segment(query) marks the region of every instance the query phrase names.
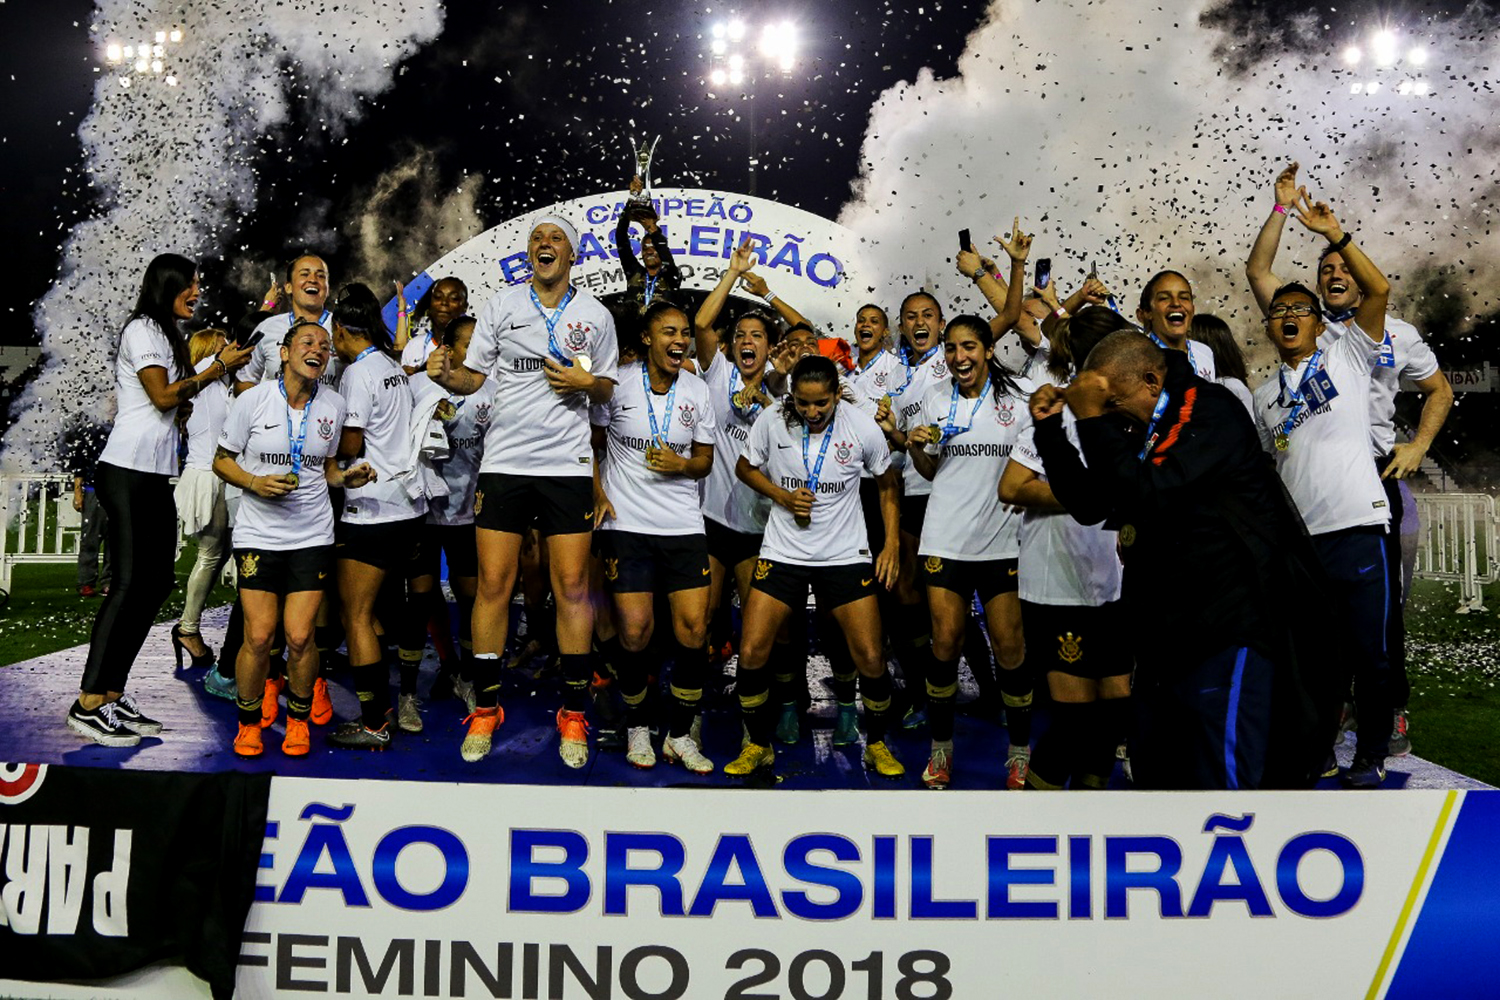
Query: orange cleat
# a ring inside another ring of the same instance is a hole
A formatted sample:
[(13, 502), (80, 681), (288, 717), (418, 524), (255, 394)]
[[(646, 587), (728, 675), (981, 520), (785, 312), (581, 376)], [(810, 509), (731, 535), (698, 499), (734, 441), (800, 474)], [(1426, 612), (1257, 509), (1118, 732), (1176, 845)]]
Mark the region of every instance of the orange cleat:
[(261, 755), (263, 751), (262, 735), (259, 727), (251, 725), (239, 724), (237, 735), (233, 743), (233, 749), (236, 754), (243, 757), (253, 757)]
[(298, 757), (307, 755), (310, 750), (310, 736), (307, 720), (288, 717), (285, 736), (282, 745), (284, 755)]

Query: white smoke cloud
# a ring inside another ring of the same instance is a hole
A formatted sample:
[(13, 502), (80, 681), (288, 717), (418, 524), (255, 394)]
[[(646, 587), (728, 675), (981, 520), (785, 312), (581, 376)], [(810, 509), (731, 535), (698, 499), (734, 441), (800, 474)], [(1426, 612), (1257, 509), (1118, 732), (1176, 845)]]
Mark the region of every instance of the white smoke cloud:
[(355, 195), (355, 219), (349, 231), (354, 251), (352, 280), (363, 281), (383, 297), (393, 280), (409, 281), (413, 261), (435, 261), (486, 228), (477, 206), (484, 180), (480, 173), (467, 173), (456, 188), (440, 189), (440, 175), (433, 150), (414, 147), (402, 160), (378, 177), (369, 189)]
[[(884, 296), (893, 307), (903, 292), (927, 283), (947, 306), (981, 304), (951, 264), (959, 229), (971, 228), (976, 245), (1005, 265), (1008, 258), (990, 236), (1009, 233), (1013, 215), (1036, 237), (1031, 258), (1049, 257), (1065, 289), (1075, 288), (1094, 260), (1129, 314), (1147, 277), (1164, 266), (1184, 270), (1194, 282), (1200, 311), (1216, 312), (1257, 345), (1260, 327), (1242, 271), (1248, 248), (1273, 202), (1270, 184), (1282, 165), (1295, 158), (1311, 194), (1328, 201), (1394, 283), (1403, 308), (1423, 311), (1422, 295), (1464, 295), (1466, 317), (1494, 308), (1500, 250), (1491, 236), (1500, 141), (1492, 122), (1497, 40), (1492, 18), (1479, 6), (1453, 21), (1402, 26), (1401, 45), (1425, 44), (1430, 60), (1420, 71), (1386, 70), (1377, 95), (1351, 93), (1352, 83), (1373, 79), (1368, 57), (1357, 73), (1344, 69), (1342, 45), (1314, 14), (1278, 25), (1243, 23), (1199, 3), (1150, 5), (1127, 0), (995, 0), (964, 48), (957, 77), (939, 80), (928, 71), (887, 91), (876, 102), (862, 148), (862, 173), (839, 221), (873, 241)], [(1319, 243), (1291, 220), (1275, 266), (1281, 278), (1311, 280)], [(1427, 80), (1428, 97), (1404, 96), (1397, 92), (1401, 79)]]
[(400, 62), (440, 32), (443, 18), (440, 0), (407, 0), (400, 4), (348, 4), (332, 7), (319, 0), (239, 0), (232, 4), (177, 4), (159, 0), (99, 0), (92, 30), (102, 57), (106, 43), (153, 42), (157, 30), (181, 29), (182, 42), (165, 46), (163, 74), (137, 75), (129, 67), (101, 74), (91, 112), (78, 130), (86, 155), (85, 174), (96, 195), (99, 215), (74, 227), (63, 247), (57, 282), (39, 302), (34, 317), (46, 355), (45, 367), (17, 404), (18, 423), (7, 433), (0, 462), (8, 471), (54, 467), (57, 430), (78, 413), (96, 412), (113, 392), (113, 361), (118, 333), (136, 298), (147, 263), (158, 253), (173, 251), (195, 258), (236, 256), (232, 240), (238, 221), (257, 206), (258, 143), (272, 133), (285, 142), (317, 143), (336, 138), (361, 112), (364, 100), (388, 88)]

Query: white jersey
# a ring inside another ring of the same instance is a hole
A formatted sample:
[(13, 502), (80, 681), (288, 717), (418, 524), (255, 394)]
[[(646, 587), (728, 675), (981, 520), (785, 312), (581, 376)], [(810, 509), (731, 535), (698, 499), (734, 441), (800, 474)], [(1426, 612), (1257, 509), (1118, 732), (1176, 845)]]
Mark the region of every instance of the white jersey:
[[(1317, 535), (1358, 526), (1385, 526), (1389, 520), (1387, 501), (1371, 452), (1369, 419), (1372, 378), (1382, 348), (1351, 322), (1347, 333), (1321, 348), (1320, 373), (1308, 371), (1316, 353), (1293, 369), (1279, 364), (1277, 374), (1254, 390), (1256, 424), (1264, 447), (1273, 455), (1280, 476), (1299, 509), (1310, 534)], [(1292, 398), (1307, 375), (1310, 379), (1306, 402), (1293, 421), (1286, 451), (1274, 448), (1275, 437), (1295, 411)]]
[(150, 366), (165, 369), (168, 384), (182, 377), (168, 336), (153, 320), (138, 318), (129, 322), (122, 333), (116, 361), (117, 415), (99, 461), (119, 468), (170, 476), (177, 476), (179, 435), (176, 423), (177, 408), (161, 411), (152, 402), (137, 373)]
[(709, 476), (704, 480), (702, 506), (704, 516), (734, 531), (751, 534), (764, 533), (771, 502), (740, 481), (734, 472), (738, 458), (743, 454), (756, 419), (762, 412), (758, 405), (748, 412), (733, 406), (732, 397), (745, 386), (737, 366), (719, 351), (715, 351), (703, 378), (715, 423), (715, 460)]
[(1027, 400), (1034, 387), (1022, 380), (1018, 383), (1019, 395), (1003, 392), (997, 397), (987, 384), (978, 399), (956, 398), (956, 408), (951, 384), (938, 383), (927, 390), (917, 423), (967, 428), (945, 438), (938, 448), (937, 467), (918, 550), (919, 554), (965, 561), (982, 561), (1017, 558), (1019, 550), (1018, 533), (1020, 515), (998, 501), (999, 478), (1012, 451), (1018, 431), (1018, 415), (1027, 410)]
[[(904, 434), (917, 424), (924, 397), (931, 386), (948, 380), (949, 374), (944, 353), (940, 345), (933, 349), (927, 358), (902, 373), (902, 379), (906, 381), (892, 393), (892, 405), (895, 409), (897, 427)], [(903, 473), (903, 491), (905, 496), (924, 496), (930, 494), (932, 484), (918, 473), (911, 462), (907, 460)]]
[[(1027, 510), (1023, 512), (1018, 532), (1019, 550), (1019, 598), (1024, 601), (1046, 605), (1097, 606), (1119, 599), (1121, 592), (1121, 567), (1116, 550), (1117, 532), (1080, 524), (1067, 512)], [(1035, 427), (1027, 407), (1020, 407), (1017, 414), (1018, 432), (1010, 459), (1046, 478), (1044, 466), (1035, 444)], [(1065, 408), (1062, 417), (1067, 438), (1082, 455), (1072, 411)]]
[(821, 432), (809, 435), (801, 422), (788, 428), (780, 403), (766, 410), (753, 426), (744, 457), (779, 487), (791, 491), (808, 485), (810, 472), (818, 473), (810, 525), (799, 527), (790, 511), (778, 505), (772, 505), (760, 553), (761, 558), (800, 565), (825, 566), (871, 563), (858, 484), (862, 469), (878, 476), (890, 467), (890, 452), (883, 433), (870, 415), (843, 401), (836, 406), (831, 423)]
[(217, 444), (234, 455), (239, 466), (253, 476), (278, 476), (292, 472), (291, 444), (301, 436), (304, 421), (310, 421), (303, 443), (302, 464), (297, 487), (290, 493), (275, 499), (262, 498), (247, 488), (239, 502), (233, 533), (234, 547), (282, 551), (334, 544), (334, 520), (324, 473), (325, 460), (336, 454), (344, 417), (344, 401), (337, 392), (320, 386), (312, 400), (300, 410), (290, 409), (277, 382), (262, 382), (243, 393), (231, 408)]
[(411, 497), (401, 477), (410, 475), (413, 403), (406, 374), (390, 356), (372, 348), (345, 368), (339, 387), (346, 405), (345, 428), (363, 430), (363, 454), (354, 462), (367, 461), (376, 473), (376, 481), (363, 487), (346, 489), (343, 519), (349, 523), (378, 524), (414, 518), (426, 514), (426, 497)]
[[(298, 323), (294, 311), (274, 315), (262, 321), (253, 331), (263, 335), (245, 367), (234, 375), (241, 382), (256, 382), (275, 381), (279, 375), (281, 363), (279, 349), (285, 336)], [(329, 360), (319, 379), (328, 389), (336, 389), (339, 384), (343, 363), (336, 353), (330, 352)], [(318, 323), (332, 336), (333, 324), (331, 311), (324, 309), (319, 318)]]
[[(1415, 327), (1403, 320), (1388, 314), (1385, 321), (1386, 344), (1382, 345), (1380, 357), (1374, 370), (1371, 391), (1370, 427), (1373, 452), (1376, 457), (1385, 456), (1393, 450), (1395, 442), (1395, 398), (1403, 379), (1418, 382), (1435, 375), (1440, 369), (1437, 358)], [(1329, 321), (1319, 344), (1328, 344), (1349, 330), (1344, 323)]]
[(888, 349), (882, 349), (874, 358), (856, 365), (855, 369), (848, 377), (848, 381), (861, 393), (876, 400), (901, 388), (906, 383), (907, 369), (895, 353)]
[(486, 432), (493, 418), (495, 387), (492, 380), (486, 379), (477, 391), (467, 396), (449, 394), (422, 372), (410, 376), (409, 385), (414, 403), (420, 409), (420, 401), (430, 393), (442, 393), (455, 405), (456, 416), (444, 423), (450, 451), (446, 459), (433, 462), (433, 469), (442, 479), (449, 491), (447, 496), (429, 496), (427, 522), (442, 525), (468, 525), (474, 522), (474, 499)]
[(545, 316), (533, 300), (530, 282), (501, 289), (480, 312), (468, 349), (465, 366), (496, 381), (495, 415), (486, 438), (481, 472), (534, 476), (592, 476), (592, 455), (588, 397), (583, 393), (556, 394), (545, 376), (544, 360), (554, 358), (551, 348), (569, 359), (581, 353), (590, 357), (592, 374), (599, 378), (617, 381), (618, 348), (613, 317), (593, 295), (577, 286), (558, 318), (550, 341)]
[(419, 371), (425, 367), (428, 358), (438, 345), (437, 340), (432, 331), (430, 320), (425, 315), (411, 332), (407, 343), (401, 351), (400, 362), (403, 368), (411, 368)]
[[(606, 452), (601, 474), (601, 485), (615, 512), (615, 517), (604, 521), (599, 530), (618, 530), (669, 537), (704, 533), (697, 481), (682, 475), (664, 475), (646, 467), (645, 450), (660, 436), (673, 451), (688, 459), (695, 444), (714, 445), (716, 430), (707, 383), (684, 371), (665, 394), (650, 393), (642, 383), (643, 363), (636, 362), (619, 369), (620, 380), (609, 403), (591, 408), (593, 425), (606, 428)], [(655, 418), (656, 436), (651, 427)]]
[[(1189, 338), (1185, 343), (1185, 353), (1189, 356), (1190, 365), (1199, 377), (1211, 382), (1217, 382), (1218, 378), (1215, 359), (1211, 348), (1207, 345)], [(1152, 339), (1165, 349), (1172, 349), (1159, 338), (1152, 334)]]
[(1250, 416), (1254, 419), (1255, 407), (1253, 395), (1243, 380), (1229, 376), (1224, 376), (1218, 380), (1221, 385), (1228, 389), (1245, 407)]
[[(189, 443), (184, 467), (211, 471), (216, 444), (233, 398), (233, 391), (222, 377), (205, 386), (192, 400), (192, 411), (186, 424)], [(200, 373), (215, 364), (215, 357), (211, 355), (202, 359), (196, 366), (196, 372)]]

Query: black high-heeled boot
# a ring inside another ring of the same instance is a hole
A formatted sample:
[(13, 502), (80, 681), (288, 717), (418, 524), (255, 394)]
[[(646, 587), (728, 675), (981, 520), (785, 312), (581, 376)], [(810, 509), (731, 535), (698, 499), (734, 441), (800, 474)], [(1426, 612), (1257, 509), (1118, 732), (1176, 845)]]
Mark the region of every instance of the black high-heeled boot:
[(184, 634), (180, 630), (180, 625), (174, 625), (170, 633), (176, 661), (176, 667), (178, 671), (182, 670), (183, 655), (185, 651), (190, 659), (191, 668), (204, 668), (213, 665), (216, 658), (213, 650), (204, 643), (206, 652), (201, 655), (194, 655), (182, 640)]

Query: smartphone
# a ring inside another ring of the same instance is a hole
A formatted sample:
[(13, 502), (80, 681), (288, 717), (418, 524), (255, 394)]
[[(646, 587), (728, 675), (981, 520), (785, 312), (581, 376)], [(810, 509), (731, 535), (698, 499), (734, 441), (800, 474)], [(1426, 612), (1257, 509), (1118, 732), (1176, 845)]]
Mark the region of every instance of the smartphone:
[(959, 245), (961, 251), (967, 251), (972, 249), (971, 231), (966, 228), (959, 233)]
[(1050, 284), (1051, 270), (1052, 263), (1050, 258), (1041, 258), (1036, 262), (1034, 284), (1036, 288), (1045, 289)]
[(248, 348), (252, 348), (258, 345), (264, 338), (264, 332), (257, 330), (252, 334), (247, 343), (241, 346)]

